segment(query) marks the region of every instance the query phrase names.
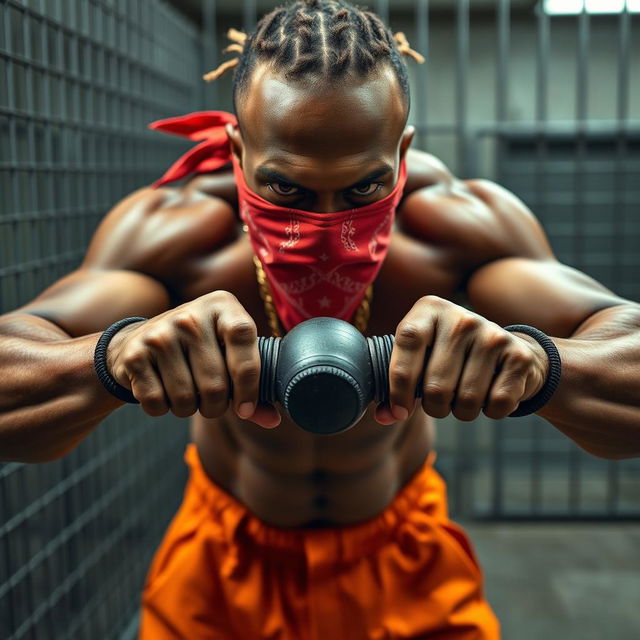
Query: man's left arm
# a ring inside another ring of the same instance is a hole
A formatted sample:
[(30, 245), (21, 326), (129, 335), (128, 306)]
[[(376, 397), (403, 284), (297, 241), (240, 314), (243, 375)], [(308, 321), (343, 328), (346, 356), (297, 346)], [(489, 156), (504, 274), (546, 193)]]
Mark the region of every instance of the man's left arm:
[(377, 407), (376, 418), (385, 425), (404, 418), (418, 407), (414, 392), (420, 387), (422, 409), (434, 418), (443, 418), (451, 413), (460, 420), (473, 421), (481, 412), (496, 420), (507, 416), (543, 389), (549, 372), (549, 360), (542, 346), (528, 335), (505, 331), (503, 327), (513, 324), (530, 325), (550, 336), (561, 356), (562, 370), (559, 385), (549, 402), (536, 412), (585, 449), (596, 456), (613, 459), (640, 456), (640, 305), (620, 297), (584, 273), (558, 262), (537, 219), (517, 197), (497, 185), (483, 181), (452, 182), (449, 188), (416, 192), (405, 203), (405, 217), (414, 222), (416, 236), (454, 250), (459, 264), (469, 263), (463, 287), (472, 310), (429, 294), (419, 299), (398, 325), (389, 369), (390, 405)]
[(552, 260), (542, 261), (518, 258), (509, 258), (494, 262), (478, 270), (468, 282), (469, 299), (475, 311), (502, 326), (513, 324), (528, 324), (536, 327), (551, 337), (559, 351), (562, 363), (562, 373), (559, 386), (549, 402), (536, 413), (546, 419), (590, 453), (604, 458), (622, 458), (640, 456), (640, 305), (618, 297), (583, 273)]

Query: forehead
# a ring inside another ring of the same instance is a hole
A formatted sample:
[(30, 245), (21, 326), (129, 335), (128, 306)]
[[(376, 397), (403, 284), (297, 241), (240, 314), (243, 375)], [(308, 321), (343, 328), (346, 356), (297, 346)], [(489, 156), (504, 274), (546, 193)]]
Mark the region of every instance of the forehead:
[(336, 154), (347, 155), (386, 153), (397, 146), (406, 120), (405, 106), (397, 78), (390, 67), (384, 66), (373, 75), (366, 78), (342, 78), (332, 82), (322, 79), (287, 80), (282, 73), (273, 72), (267, 65), (256, 67), (241, 103), (239, 116), (244, 141), (253, 151), (265, 153), (278, 153), (320, 157), (330, 157)]

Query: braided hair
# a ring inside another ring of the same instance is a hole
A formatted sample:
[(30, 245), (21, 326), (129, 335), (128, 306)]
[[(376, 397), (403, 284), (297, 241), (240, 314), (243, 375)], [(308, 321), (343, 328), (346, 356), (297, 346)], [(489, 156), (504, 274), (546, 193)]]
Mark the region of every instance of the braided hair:
[(233, 81), (233, 102), (236, 113), (239, 98), (248, 87), (251, 74), (258, 62), (269, 63), (275, 71), (283, 72), (286, 78), (293, 80), (311, 76), (334, 80), (354, 74), (359, 77), (365, 77), (384, 64), (390, 64), (396, 75), (409, 113), (409, 85), (406, 67), (400, 55), (408, 55), (421, 64), (425, 59), (411, 48), (403, 32), (393, 34), (376, 14), (342, 0), (299, 0), (277, 7), (260, 19), (252, 35), (233, 29), (229, 30), (228, 37), (234, 42), (223, 51), (234, 51), (241, 55), (225, 62), (216, 69), (203, 76), (206, 81), (213, 81), (235, 66)]

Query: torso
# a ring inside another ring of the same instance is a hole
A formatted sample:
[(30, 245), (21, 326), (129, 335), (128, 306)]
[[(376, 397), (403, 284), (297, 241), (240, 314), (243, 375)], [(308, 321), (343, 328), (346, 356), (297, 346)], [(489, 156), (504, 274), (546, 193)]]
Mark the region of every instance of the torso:
[[(359, 423), (345, 432), (331, 436), (318, 436), (302, 430), (284, 417), (277, 429), (266, 430), (250, 422), (239, 419), (229, 410), (223, 419), (210, 420), (196, 414), (192, 421), (192, 437), (198, 448), (203, 465), (212, 480), (236, 497), (264, 521), (279, 526), (317, 526), (358, 522), (375, 516), (391, 501), (397, 492), (421, 466), (433, 445), (433, 426), (421, 410), (415, 412), (412, 420), (389, 426), (380, 425), (372, 417), (373, 404)], [(387, 257), (375, 283), (368, 335), (382, 335), (395, 332), (396, 325), (421, 295), (435, 293), (445, 297), (455, 286), (453, 275), (435, 267), (424, 270), (424, 277), (416, 277), (416, 259), (420, 256), (426, 262), (425, 250), (417, 242), (396, 228)], [(204, 268), (200, 286), (202, 292), (224, 288), (234, 293), (256, 322), (259, 335), (271, 335), (257, 287), (251, 247), (246, 235), (241, 235), (215, 258), (229, 264), (229, 268), (216, 274)], [(399, 290), (398, 282), (406, 284)]]
[[(230, 409), (221, 419), (207, 419), (196, 413), (192, 420), (192, 435), (204, 468), (211, 480), (238, 499), (267, 524), (282, 527), (332, 526), (360, 522), (378, 515), (424, 463), (434, 444), (433, 424), (419, 407), (408, 421), (384, 427), (374, 420), (371, 405), (360, 422), (349, 430), (332, 436), (319, 436), (304, 431), (284, 417), (278, 428), (268, 430), (237, 418)], [(469, 269), (459, 246), (448, 245), (437, 229), (431, 242), (421, 220), (413, 220), (408, 195), (399, 208), (388, 254), (376, 279), (368, 335), (394, 334), (398, 323), (420, 297), (429, 294), (455, 300)], [(227, 202), (216, 223), (219, 236), (225, 239), (212, 251), (204, 251), (197, 257), (173, 262), (183, 267), (171, 275), (169, 284), (177, 305), (218, 289), (232, 292), (256, 321), (259, 335), (271, 335), (257, 285), (252, 249), (235, 213), (235, 191), (231, 172), (196, 177), (182, 188), (182, 197), (216, 197)], [(446, 208), (452, 201), (464, 216), (477, 215), (481, 226), (486, 207), (461, 183), (455, 181), (432, 155), (408, 152), (409, 176), (405, 195), (419, 189), (423, 195)]]

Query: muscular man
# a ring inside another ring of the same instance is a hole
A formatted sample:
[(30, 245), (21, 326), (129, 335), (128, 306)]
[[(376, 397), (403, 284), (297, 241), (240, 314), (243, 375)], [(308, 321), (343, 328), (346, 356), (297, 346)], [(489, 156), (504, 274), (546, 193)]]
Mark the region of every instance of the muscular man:
[[(594, 456), (621, 458), (640, 454), (640, 306), (617, 296), (582, 273), (557, 262), (537, 220), (516, 197), (489, 181), (459, 180), (431, 155), (409, 149), (414, 130), (406, 125), (409, 103), (407, 75), (399, 53), (411, 51), (374, 16), (345, 2), (305, 0), (275, 10), (260, 21), (254, 34), (233, 47), (241, 52), (234, 78), (235, 119), (224, 114), (201, 114), (159, 125), (203, 142), (160, 182), (188, 176), (183, 185), (144, 188), (119, 203), (100, 224), (80, 268), (52, 285), (32, 302), (0, 318), (0, 448), (3, 458), (34, 462), (54, 459), (68, 452), (122, 402), (107, 392), (94, 372), (93, 353), (101, 331), (124, 316), (146, 317), (116, 332), (107, 350), (107, 368), (117, 383), (131, 390), (146, 414), (192, 416), (191, 475), (183, 504), (155, 558), (145, 586), (141, 636), (146, 639), (248, 639), (499, 638), (498, 624), (483, 597), (480, 571), (464, 532), (447, 519), (443, 484), (432, 467), (433, 418), (504, 418), (541, 391), (547, 383), (549, 357), (535, 337), (501, 328), (514, 322), (533, 326), (551, 336), (563, 360), (559, 389), (538, 413)], [(389, 375), (391, 406), (370, 406), (359, 424), (334, 436), (313, 435), (295, 426), (273, 406), (256, 406), (260, 365), (255, 337), (290, 328), (307, 315), (358, 315), (369, 282), (344, 293), (325, 274), (340, 271), (339, 251), (365, 251), (363, 271), (374, 283), (366, 334), (396, 334)], [(296, 295), (286, 277), (307, 268), (321, 297)], [(342, 224), (335, 255), (313, 250), (336, 226)], [(381, 216), (368, 245), (361, 246), (358, 230), (372, 216)], [(266, 307), (256, 280), (256, 268), (270, 288), (271, 304)], [(424, 372), (423, 396), (417, 403), (413, 393)]]

